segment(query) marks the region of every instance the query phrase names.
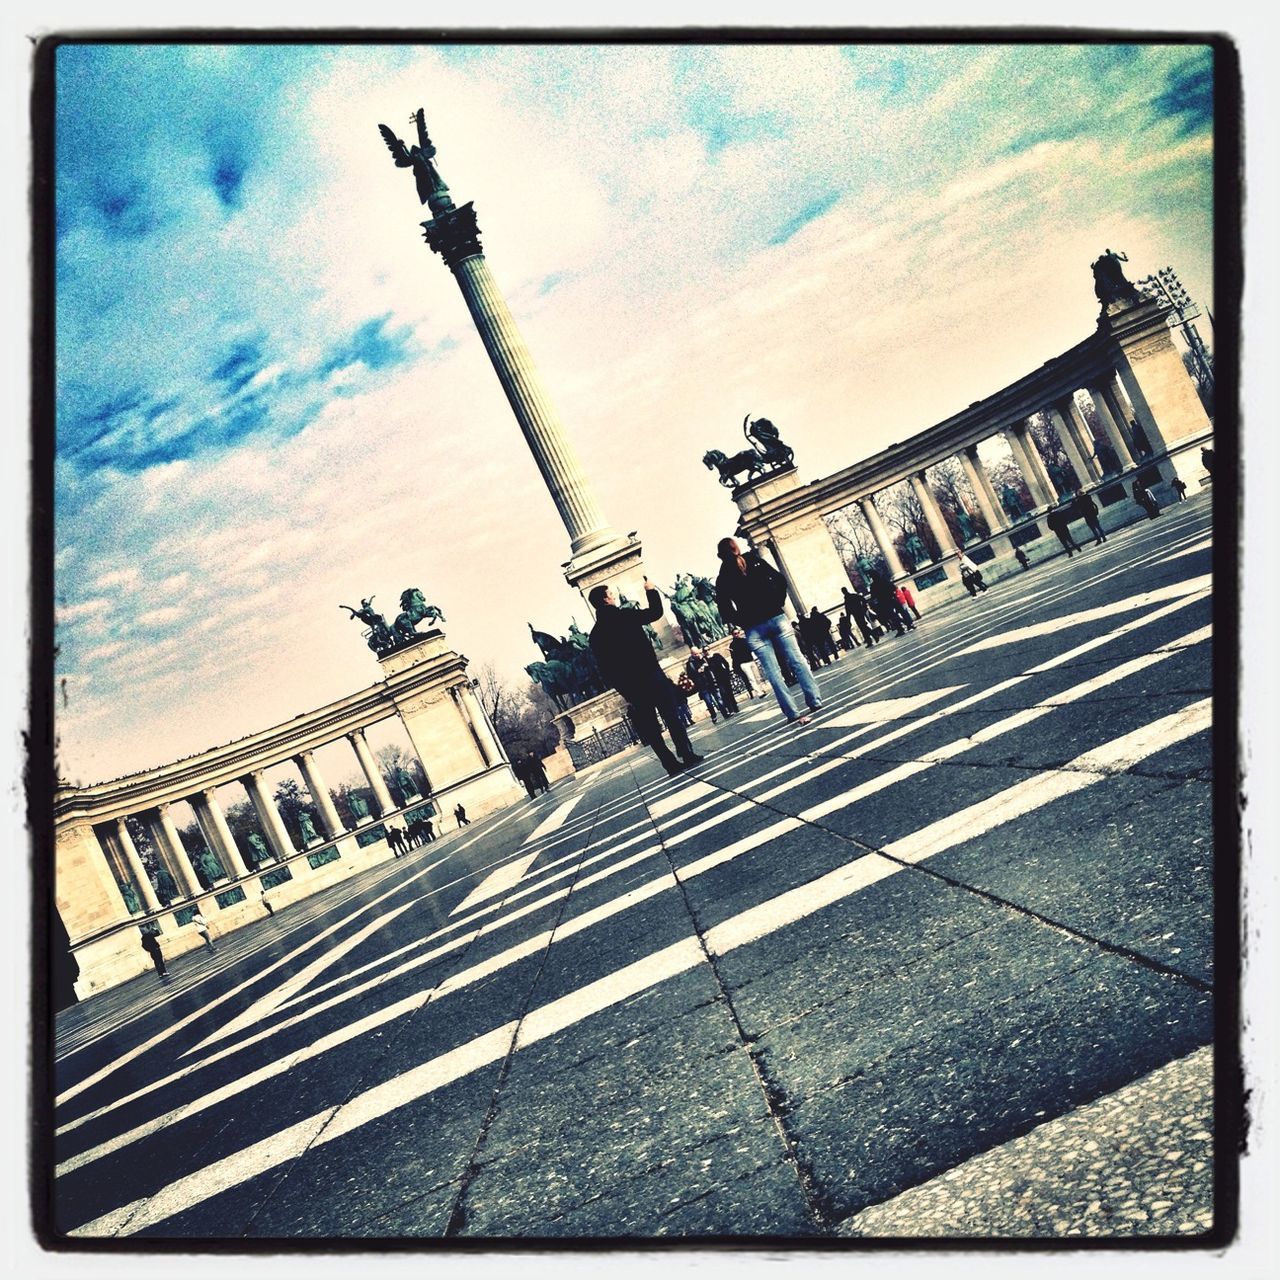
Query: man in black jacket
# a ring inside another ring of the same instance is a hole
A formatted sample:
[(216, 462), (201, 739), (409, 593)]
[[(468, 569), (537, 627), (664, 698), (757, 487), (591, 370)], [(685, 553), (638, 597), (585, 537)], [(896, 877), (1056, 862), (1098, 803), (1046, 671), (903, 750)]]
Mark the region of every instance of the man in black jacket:
[[(644, 628), (662, 616), (663, 604), (657, 590), (646, 576), (643, 583), (649, 608), (621, 608), (614, 588), (601, 584), (591, 589), (587, 599), (596, 613), (596, 622), (590, 634), (590, 646), (602, 678), (622, 695), (630, 707), (632, 721), (642, 740), (652, 748), (671, 776), (704, 759), (693, 750), (678, 710), (677, 693), (660, 666)], [(660, 713), (680, 757), (679, 761), (668, 748), (657, 719)]]

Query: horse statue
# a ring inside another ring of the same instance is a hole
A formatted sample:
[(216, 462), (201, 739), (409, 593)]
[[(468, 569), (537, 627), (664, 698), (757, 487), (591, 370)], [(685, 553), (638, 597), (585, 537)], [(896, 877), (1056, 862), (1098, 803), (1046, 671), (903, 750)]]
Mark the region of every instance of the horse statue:
[(571, 667), (563, 662), (553, 660), (529, 664), (525, 669), (531, 679), (542, 687), (558, 710), (566, 710), (570, 706), (574, 683), (574, 673)]
[(430, 622), (446, 620), (443, 611), (436, 606), (427, 603), (419, 588), (410, 588), (401, 593), (400, 604), (402, 612), (398, 615), (393, 626), (393, 632), (397, 642), (409, 641), (417, 636), (416, 624), (424, 620)]
[(533, 640), (543, 655), (544, 659), (550, 661), (559, 659), (562, 651), (562, 642), (550, 634), (536, 630), (530, 622), (529, 629)]
[(372, 601), (375, 597), (362, 599), (362, 604), (359, 610), (340, 604), (339, 608), (347, 610), (352, 619), (358, 619), (369, 628), (365, 635), (368, 646), (376, 655), (390, 648), (394, 643), (394, 637), (383, 615), (373, 610)]
[[(725, 487), (736, 488), (741, 483), (749, 483), (763, 473), (765, 468), (761, 455), (754, 449), (743, 450), (731, 457), (717, 449), (710, 449), (702, 457), (703, 464), (708, 470), (715, 469), (718, 473), (719, 483)], [(746, 473), (745, 480), (739, 481), (736, 477), (742, 472)]]
[(703, 607), (710, 626), (714, 630), (717, 637), (725, 635), (728, 630), (719, 612), (714, 582), (705, 576), (691, 575), (692, 582), (697, 599)]

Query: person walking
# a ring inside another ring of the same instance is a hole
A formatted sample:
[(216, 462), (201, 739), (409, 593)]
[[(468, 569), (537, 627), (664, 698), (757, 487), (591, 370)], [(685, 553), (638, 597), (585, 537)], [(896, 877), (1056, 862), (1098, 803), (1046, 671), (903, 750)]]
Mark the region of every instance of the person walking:
[(1149, 519), (1154, 520), (1160, 513), (1160, 509), (1153, 495), (1140, 478), (1135, 477), (1132, 487), (1132, 495), (1135, 501), (1143, 508)]
[(163, 984), (171, 980), (167, 970), (158, 938), (155, 933), (143, 926), (141, 933), (141, 945), (150, 957), (158, 977)]
[(739, 707), (732, 686), (732, 673), (728, 660), (720, 653), (708, 654), (704, 648), (703, 653), (707, 663), (707, 669), (714, 680), (718, 690), (721, 703), (725, 709), (726, 716), (737, 714)]
[(1176, 477), (1171, 483), (1171, 486), (1175, 492), (1179, 502), (1186, 500), (1187, 485), (1180, 477)]
[(1063, 510), (1055, 509), (1046, 514), (1046, 522), (1050, 529), (1054, 532), (1065, 549), (1069, 559), (1075, 552), (1083, 550), (1074, 540), (1071, 534), (1066, 514)]
[(211, 952), (215, 950), (211, 938), (208, 922), (201, 912), (198, 907), (191, 918), (190, 923), (194, 924), (207, 949)]
[(696, 691), (706, 707), (713, 724), (717, 723), (718, 714), (728, 717), (728, 712), (722, 702), (716, 682), (708, 668), (705, 652), (694, 649), (686, 665), (686, 672), (693, 681)]
[(533, 751), (527, 751), (525, 758), (525, 767), (531, 779), (534, 789), (543, 794), (549, 792), (549, 783), (545, 768), (540, 759)]
[(848, 613), (841, 611), (837, 627), (840, 645), (843, 651), (848, 652), (858, 644), (852, 633), (852, 624)]
[(988, 589), (983, 581), (982, 574), (977, 565), (963, 552), (957, 549), (958, 561), (960, 568), (962, 582), (968, 590), (971, 598), (975, 598), (980, 591), (985, 593)]
[(734, 627), (732, 631), (729, 651), (732, 662), (733, 669), (742, 681), (748, 697), (753, 700), (756, 696), (753, 683), (746, 669), (746, 664), (755, 662), (754, 655), (746, 641), (741, 629)]
[(845, 606), (847, 616), (851, 616), (859, 630), (867, 647), (872, 647), (879, 641), (878, 628), (873, 628), (868, 615), (868, 602), (866, 597), (859, 592), (851, 593), (845, 588)]
[(467, 816), (466, 811), (462, 803), (460, 802), (455, 806), (454, 815), (459, 827), (470, 825), (470, 821)]
[(261, 904), (266, 911), (269, 917), (274, 917), (274, 907), (268, 895), (267, 890), (263, 889), (260, 893), (260, 900)]
[(910, 610), (916, 620), (920, 620), (921, 615), (916, 605), (912, 591), (905, 583), (897, 585), (897, 597), (900, 603)]
[(1099, 545), (1106, 542), (1106, 537), (1099, 520), (1099, 509), (1096, 502), (1091, 495), (1081, 492), (1075, 500), (1074, 506), (1077, 517), (1084, 520), (1094, 537), (1094, 545)]
[(1021, 547), (1017, 547), (1014, 551), (1015, 557), (1023, 570), (1027, 570), (1030, 566), (1030, 562), (1025, 552)]
[[(693, 748), (677, 703), (682, 696), (661, 668), (644, 628), (662, 617), (663, 605), (658, 591), (646, 576), (643, 581), (648, 608), (621, 608), (615, 588), (601, 583), (591, 589), (587, 598), (597, 617), (588, 642), (603, 680), (623, 696), (630, 709), (631, 718), (642, 741), (652, 749), (670, 776), (704, 759)], [(660, 715), (680, 759), (668, 747), (658, 722)]]
[(434, 827), (433, 819), (429, 817), (424, 820), (424, 836), (427, 843), (434, 842), (436, 838), (436, 834)]
[(802, 725), (810, 723), (811, 715), (798, 713), (783, 678), (774, 649), (776, 643), (793, 668), (810, 713), (819, 710), (822, 704), (820, 692), (807, 665), (804, 661), (782, 610), (786, 595), (786, 581), (754, 552), (744, 556), (735, 538), (725, 538), (716, 546), (721, 565), (716, 584), (716, 598), (721, 617), (728, 623), (742, 628), (748, 644), (760, 665), (788, 722)]
[(829, 618), (814, 605), (808, 616), (811, 646), (818, 657), (829, 665), (840, 657), (831, 638), (831, 624)]
[(914, 630), (914, 625), (908, 617), (903, 617), (904, 610), (898, 605), (896, 592), (892, 584), (874, 570), (867, 573), (867, 578), (871, 607), (886, 630), (892, 628), (899, 638), (906, 633), (904, 629)]

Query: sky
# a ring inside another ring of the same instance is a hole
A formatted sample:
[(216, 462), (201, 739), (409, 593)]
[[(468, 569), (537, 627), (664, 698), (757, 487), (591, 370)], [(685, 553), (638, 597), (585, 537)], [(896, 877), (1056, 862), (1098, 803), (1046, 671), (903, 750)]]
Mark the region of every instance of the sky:
[(1090, 334), (1098, 312), (1088, 264), (1107, 246), (1127, 252), (1131, 279), (1172, 264), (1197, 302), (1212, 310), (1213, 52), (1197, 45), (973, 45), (348, 46), (66, 45), (57, 63), (55, 600), (58, 772), (75, 784), (107, 780), (263, 729), (378, 681), (380, 668), (340, 606), (370, 595), (390, 619), (412, 585), (444, 610), (452, 646), (517, 682), (537, 654), (525, 624), (560, 634), (587, 611), (561, 574), (569, 543), (450, 275), (423, 243), (412, 177), (392, 164), (376, 125), (406, 136), (421, 105), (455, 201), (475, 201), (485, 252), (612, 526), (641, 534), (649, 576), (666, 587), (680, 571), (712, 572), (715, 541), (734, 530), (737, 508), (699, 460), (707, 448), (740, 449), (742, 416), (769, 416), (794, 450), (802, 482), (842, 468), (988, 395)]

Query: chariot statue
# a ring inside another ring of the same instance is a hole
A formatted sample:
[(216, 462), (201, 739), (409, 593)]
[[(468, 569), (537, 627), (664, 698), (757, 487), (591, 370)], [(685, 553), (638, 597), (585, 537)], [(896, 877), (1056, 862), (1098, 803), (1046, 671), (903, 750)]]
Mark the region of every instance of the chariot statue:
[[(743, 431), (750, 447), (729, 457), (719, 450), (708, 450), (701, 458), (705, 467), (717, 470), (720, 483), (726, 487), (733, 488), (750, 483), (771, 471), (783, 470), (792, 464), (794, 456), (793, 450), (783, 442), (775, 425), (767, 417), (751, 421), (749, 414), (744, 418)], [(746, 478), (739, 481), (738, 476), (744, 473)]]

